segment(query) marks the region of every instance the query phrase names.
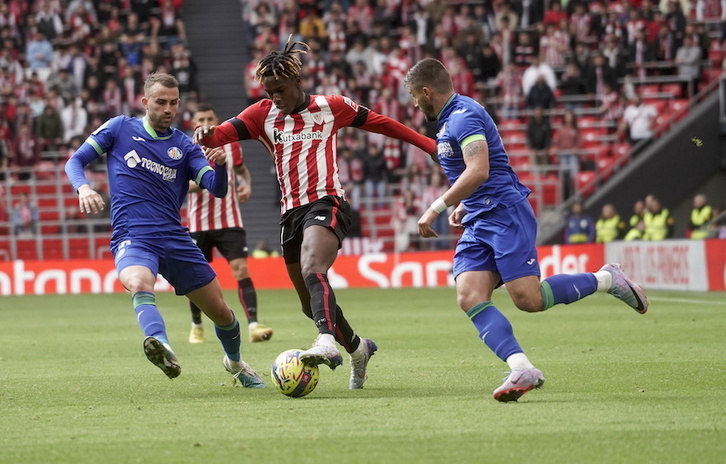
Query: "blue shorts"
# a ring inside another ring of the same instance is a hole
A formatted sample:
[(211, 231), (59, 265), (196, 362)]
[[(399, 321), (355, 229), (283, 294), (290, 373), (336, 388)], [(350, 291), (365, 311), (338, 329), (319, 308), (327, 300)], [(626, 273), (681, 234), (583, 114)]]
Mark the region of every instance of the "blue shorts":
[(457, 244), (453, 261), (453, 271), (455, 279), (459, 274), (468, 271), (494, 271), (499, 273), (503, 282), (508, 282), (521, 277), (533, 275), (541, 276), (535, 244), (537, 227), (535, 215), (527, 199), (510, 206), (498, 206), (466, 223), (464, 232)]
[(202, 252), (194, 243), (188, 234), (181, 236), (166, 236), (155, 238), (145, 237), (141, 239), (126, 238), (113, 242), (112, 247), (116, 268), (119, 275), (124, 268), (133, 265), (140, 265), (148, 268), (155, 276), (160, 273), (174, 288), (177, 295), (185, 295), (210, 283), (215, 278), (216, 274), (205, 258)]

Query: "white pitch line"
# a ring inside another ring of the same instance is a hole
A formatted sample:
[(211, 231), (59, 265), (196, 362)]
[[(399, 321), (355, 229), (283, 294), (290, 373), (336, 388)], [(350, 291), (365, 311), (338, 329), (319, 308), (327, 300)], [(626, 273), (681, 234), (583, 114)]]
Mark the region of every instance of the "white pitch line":
[(726, 302), (720, 301), (707, 300), (685, 299), (681, 298), (677, 298), (649, 297), (650, 302), (656, 301), (665, 302), (679, 303), (692, 304), (709, 305), (722, 306), (726, 306)]

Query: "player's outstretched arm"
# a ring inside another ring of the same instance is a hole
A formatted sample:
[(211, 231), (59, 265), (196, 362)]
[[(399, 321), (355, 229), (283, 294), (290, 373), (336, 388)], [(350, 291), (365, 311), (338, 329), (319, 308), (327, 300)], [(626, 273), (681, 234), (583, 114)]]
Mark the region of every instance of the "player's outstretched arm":
[(370, 110), (368, 110), (367, 121), (358, 127), (369, 132), (379, 133), (414, 145), (423, 150), (434, 158), (436, 151), (436, 142), (432, 139), (423, 135), (416, 131), (393, 119)]

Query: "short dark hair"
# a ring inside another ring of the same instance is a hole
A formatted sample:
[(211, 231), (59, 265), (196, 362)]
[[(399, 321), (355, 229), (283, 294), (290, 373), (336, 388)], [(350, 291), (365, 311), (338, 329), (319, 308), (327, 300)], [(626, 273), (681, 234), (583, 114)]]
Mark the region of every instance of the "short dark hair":
[(197, 107), (195, 112), (200, 112), (215, 111), (214, 107), (211, 104), (207, 103), (198, 103)]
[(158, 83), (168, 88), (178, 88), (179, 84), (176, 78), (170, 74), (166, 73), (151, 73), (147, 78), (144, 85), (144, 94), (148, 96), (150, 88), (157, 83)]
[(405, 85), (411, 89), (419, 89), (425, 86), (441, 93), (449, 92), (453, 90), (453, 85), (450, 74), (441, 62), (433, 58), (425, 58), (412, 67), (408, 72), (404, 80)]
[[(282, 78), (299, 77), (302, 66), (302, 62), (296, 55), (300, 53), (306, 54), (310, 48), (306, 43), (299, 41), (292, 42), (292, 34), (289, 35), (286, 45), (282, 51), (277, 50), (271, 52), (260, 60), (256, 68), (256, 77), (260, 83), (265, 77), (274, 76), (276, 80)], [(294, 49), (299, 44), (303, 49)]]

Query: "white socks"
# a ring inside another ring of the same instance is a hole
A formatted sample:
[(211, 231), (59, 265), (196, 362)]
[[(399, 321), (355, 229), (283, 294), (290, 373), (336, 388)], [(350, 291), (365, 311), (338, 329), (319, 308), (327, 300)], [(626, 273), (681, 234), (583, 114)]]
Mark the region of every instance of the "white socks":
[(607, 271), (598, 271), (593, 274), (597, 280), (598, 286), (596, 291), (602, 291), (607, 292), (611, 287), (613, 278), (611, 273)]
[(511, 370), (520, 369), (529, 369), (534, 368), (534, 365), (532, 364), (524, 353), (516, 353), (509, 356), (506, 360), (508, 365)]
[(315, 345), (322, 345), (335, 347), (336, 343), (335, 339), (332, 334), (319, 334), (315, 342)]

